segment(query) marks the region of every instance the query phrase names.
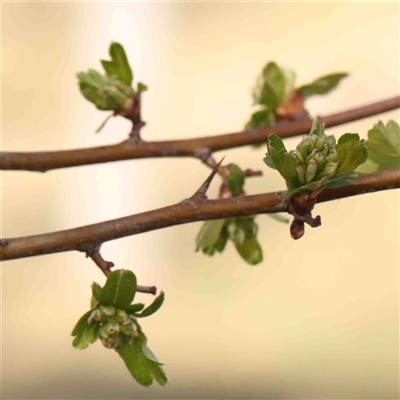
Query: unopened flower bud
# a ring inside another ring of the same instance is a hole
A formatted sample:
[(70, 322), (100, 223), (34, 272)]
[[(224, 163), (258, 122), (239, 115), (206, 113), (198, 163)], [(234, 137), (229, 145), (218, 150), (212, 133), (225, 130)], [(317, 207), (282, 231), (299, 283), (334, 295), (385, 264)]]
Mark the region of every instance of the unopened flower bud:
[(110, 336), (112, 336), (119, 332), (120, 328), (120, 327), (116, 320), (110, 319), (106, 324), (101, 327), (99, 333), (100, 337), (106, 338)]
[(328, 157), (330, 161), (330, 162), (335, 163), (339, 162), (338, 161), (338, 155), (336, 149), (332, 149), (332, 150), (329, 155)]
[(125, 335), (130, 337), (134, 337), (138, 336), (137, 328), (136, 324), (132, 321), (128, 324), (122, 325), (120, 326), (121, 332)]
[(313, 158), (316, 153), (317, 153), (317, 149), (313, 149), (309, 155), (308, 155), (306, 159), (306, 163), (308, 164), (311, 158)]
[(101, 313), (106, 317), (114, 316), (116, 312), (116, 311), (115, 307), (111, 306), (101, 306), (100, 309)]
[(130, 317), (128, 315), (124, 310), (118, 309), (116, 311), (116, 319), (120, 325), (125, 325), (130, 323), (131, 321)]
[(314, 177), (317, 171), (317, 164), (313, 156), (308, 162), (307, 167), (305, 178), (306, 183), (310, 183)]
[(315, 146), (318, 151), (321, 151), (323, 147), (325, 142), (325, 138), (323, 137), (321, 137), (317, 139)]
[(101, 313), (99, 309), (95, 309), (91, 314), (89, 318), (88, 319), (88, 324), (91, 324), (92, 321), (95, 321), (100, 322), (104, 320), (103, 314)]
[(306, 171), (305, 167), (301, 166), (302, 165), (297, 165), (296, 168), (297, 176), (300, 186), (302, 186), (306, 183), (305, 180), (305, 175)]
[(337, 164), (333, 163), (327, 163), (324, 168), (323, 170), (318, 173), (318, 177), (321, 178), (329, 176), (333, 176), (337, 168)]
[(317, 164), (318, 168), (322, 168), (325, 162), (326, 161), (321, 153), (317, 152), (314, 157), (314, 159)]
[(122, 340), (119, 335), (114, 335), (116, 336), (111, 336), (106, 338), (102, 338), (102, 336), (100, 339), (104, 347), (111, 349), (111, 348), (115, 349), (120, 346), (121, 343), (122, 345)]

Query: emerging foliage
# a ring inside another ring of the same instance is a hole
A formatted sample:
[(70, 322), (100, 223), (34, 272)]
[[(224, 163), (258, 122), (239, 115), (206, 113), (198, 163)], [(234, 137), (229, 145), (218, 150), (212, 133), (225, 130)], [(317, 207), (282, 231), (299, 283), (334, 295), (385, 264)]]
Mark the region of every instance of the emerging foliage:
[[(257, 240), (258, 227), (254, 220), (254, 216), (250, 217), (243, 217), (206, 221), (201, 228), (196, 239), (196, 251), (202, 250), (205, 255), (212, 256), (217, 252), (221, 253), (225, 248), (228, 240), (231, 240), (235, 246), (239, 254), (248, 264), (253, 265), (260, 263), (263, 259), (261, 247)], [(230, 170), (227, 180), (227, 185), (230, 192), (231, 196), (238, 196), (244, 193), (243, 188), (245, 181), (245, 177), (244, 173), (238, 166), (234, 165)]]
[(337, 144), (334, 136), (325, 136), (324, 131), (324, 125), (315, 120), (314, 121), (309, 135), (302, 139), (295, 150), (288, 152), (279, 136), (271, 134), (268, 139), (268, 152), (264, 161), (269, 166), (277, 170), (285, 180), (288, 190), (279, 194), (283, 197), (288, 197), (297, 193), (307, 195), (324, 187), (339, 187), (348, 185), (355, 179), (356, 175), (354, 171), (358, 166), (365, 162), (368, 156), (367, 146), (364, 140), (360, 140), (359, 135), (354, 133), (346, 133), (340, 137)]
[(145, 386), (150, 386), (154, 379), (163, 386), (168, 380), (161, 365), (147, 346), (147, 339), (136, 319), (149, 316), (156, 312), (162, 306), (164, 299), (163, 291), (145, 311), (142, 303), (132, 304), (137, 288), (135, 275), (129, 270), (116, 270), (110, 274), (103, 288), (97, 283), (92, 284), (92, 294), (91, 309), (80, 318), (72, 331), (73, 341), (73, 347), (81, 350), (85, 349), (92, 343), (99, 339), (106, 348), (116, 350), (123, 359), (132, 376), (141, 384)]
[(368, 147), (368, 158), (366, 163), (357, 168), (357, 172), (362, 174), (375, 172), (388, 169), (395, 168), (400, 166), (400, 131), (399, 124), (392, 120), (388, 120), (386, 126), (380, 121), (376, 124), (368, 132), (367, 149)]
[(280, 121), (294, 121), (308, 117), (308, 113), (304, 108), (304, 101), (311, 96), (327, 94), (335, 88), (343, 78), (347, 77), (348, 73), (335, 73), (326, 75), (319, 78), (308, 84), (295, 88), (295, 83), (296, 75), (294, 71), (281, 68), (274, 62), (268, 62), (257, 79), (257, 80), (252, 92), (254, 104), (262, 107), (252, 114), (249, 121), (245, 124), (245, 129), (251, 129), (259, 127), (271, 126)]
[[(128, 99), (135, 99), (139, 93), (147, 90), (147, 86), (141, 83), (138, 83), (136, 91), (132, 88), (133, 74), (125, 52), (121, 44), (113, 42), (108, 49), (112, 61), (100, 60), (106, 75), (104, 75), (90, 68), (87, 72), (79, 72), (77, 75), (79, 87), (82, 94), (87, 100), (91, 102), (100, 110), (112, 110), (114, 113), (125, 109), (131, 107), (132, 100)], [(95, 132), (99, 132), (112, 115), (110, 115)]]

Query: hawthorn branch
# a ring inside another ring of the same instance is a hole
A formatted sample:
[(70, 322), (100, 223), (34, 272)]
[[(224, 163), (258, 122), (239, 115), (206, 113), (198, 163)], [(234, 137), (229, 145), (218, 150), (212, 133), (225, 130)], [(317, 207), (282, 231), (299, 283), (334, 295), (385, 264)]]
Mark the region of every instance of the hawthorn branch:
[[(1, 170), (22, 170), (43, 172), (55, 169), (117, 161), (144, 158), (167, 157), (192, 157), (200, 159), (206, 163), (207, 158), (214, 152), (248, 145), (265, 143), (272, 132), (283, 138), (292, 137), (309, 133), (312, 122), (311, 118), (296, 122), (281, 123), (273, 127), (260, 128), (242, 132), (207, 137), (179, 140), (147, 142), (142, 140), (127, 140), (115, 145), (73, 150), (48, 152), (2, 152), (0, 159)], [(319, 118), (328, 128), (383, 113), (400, 107), (400, 95), (386, 100)]]
[[(143, 213), (95, 224), (62, 231), (25, 237), (0, 240), (0, 260), (4, 261), (40, 255), (71, 251), (79, 251), (86, 252), (105, 242), (128, 236), (191, 222), (268, 213), (287, 212), (287, 204), (275, 193), (264, 194), (213, 200), (208, 200), (201, 197), (190, 198), (174, 205)], [(358, 177), (352, 185), (334, 189), (325, 189), (318, 196), (317, 203), (384, 190), (400, 188), (400, 167)]]

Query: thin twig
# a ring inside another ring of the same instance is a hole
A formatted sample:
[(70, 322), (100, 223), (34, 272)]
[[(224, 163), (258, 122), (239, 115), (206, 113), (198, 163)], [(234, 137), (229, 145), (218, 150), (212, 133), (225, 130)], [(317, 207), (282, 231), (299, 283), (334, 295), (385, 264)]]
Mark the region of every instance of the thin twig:
[[(167, 227), (191, 222), (268, 213), (286, 212), (287, 204), (274, 193), (247, 196), (239, 196), (231, 198), (214, 200), (195, 200), (183, 202), (167, 207), (118, 219), (72, 229), (57, 232), (17, 238), (3, 239), (3, 245), (0, 249), (0, 260), (9, 260), (39, 255), (63, 252), (76, 250), (86, 252), (91, 246), (124, 237)], [(351, 185), (335, 189), (325, 189), (318, 197), (318, 203), (378, 191), (400, 188), (400, 167), (358, 177)]]
[[(92, 148), (62, 151), (46, 152), (1, 152), (0, 165), (2, 170), (21, 170), (45, 172), (54, 169), (133, 159), (161, 157), (193, 157), (205, 160), (214, 152), (248, 145), (265, 143), (270, 133), (274, 133), (283, 138), (307, 134), (311, 127), (312, 121), (308, 119), (303, 121), (286, 123), (282, 123), (276, 126), (255, 129), (248, 131), (215, 136), (181, 140), (150, 142), (143, 141), (127, 140), (119, 144)], [(319, 118), (328, 128), (386, 112), (400, 107), (400, 95), (392, 98), (365, 106)]]
[(100, 250), (100, 246), (96, 246), (95, 245), (94, 250), (89, 250), (86, 252), (86, 256), (91, 258), (95, 263), (107, 277), (111, 274), (111, 268), (114, 267), (114, 263), (107, 261), (105, 261), (101, 255)]

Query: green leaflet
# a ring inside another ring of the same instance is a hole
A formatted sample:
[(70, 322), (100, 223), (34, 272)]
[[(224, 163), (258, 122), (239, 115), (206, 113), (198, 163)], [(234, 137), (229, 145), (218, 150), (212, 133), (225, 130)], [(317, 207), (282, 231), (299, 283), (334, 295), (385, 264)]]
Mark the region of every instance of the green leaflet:
[(124, 361), (129, 371), (136, 381), (142, 385), (147, 387), (152, 385), (154, 378), (160, 385), (164, 385), (169, 381), (161, 365), (147, 346), (147, 339), (138, 325), (138, 336), (130, 342), (124, 342), (122, 346), (116, 350)]
[(135, 303), (137, 304), (132, 304), (128, 306), (125, 310), (126, 312), (131, 313), (135, 313), (140, 311), (144, 309), (145, 305), (142, 303)]
[(257, 81), (256, 85), (253, 90), (253, 98), (255, 103), (267, 106), (270, 110), (274, 110), (277, 106), (281, 104), (284, 98), (286, 82), (285, 76), (283, 72), (276, 63), (271, 62), (266, 65)]
[(201, 249), (204, 253), (207, 248), (211, 248), (218, 242), (220, 234), (222, 230), (225, 223), (225, 219), (218, 220), (206, 221), (201, 228), (199, 233), (196, 239), (196, 252)]
[(227, 183), (228, 183), (228, 187), (233, 196), (237, 196), (241, 194), (245, 181), (245, 177), (244, 173), (238, 166), (234, 165), (231, 170), (228, 176)]
[(261, 247), (256, 239), (257, 238), (246, 238), (242, 244), (235, 244), (237, 250), (241, 256), (247, 263), (251, 265), (255, 265), (262, 262), (263, 258), (262, 251)]
[(270, 126), (274, 124), (275, 123), (275, 119), (274, 114), (266, 109), (262, 109), (262, 110), (257, 111), (252, 114), (249, 121), (246, 123), (245, 128), (247, 130), (256, 128), (261, 127)]
[(399, 167), (400, 165), (400, 131), (399, 124), (392, 120), (388, 120), (386, 126), (380, 121), (376, 124), (368, 132), (367, 149), (368, 147), (368, 158), (367, 162), (358, 168), (356, 172), (364, 174)]
[(104, 305), (109, 306), (113, 306), (120, 309), (125, 309), (133, 302), (137, 287), (136, 277), (132, 271), (121, 269), (112, 272), (108, 277), (105, 286), (102, 288), (99, 300)]
[(356, 169), (360, 165), (366, 161), (368, 157), (368, 152), (365, 140), (360, 140), (360, 139), (358, 134), (346, 133), (340, 137), (337, 144), (336, 149), (338, 156), (338, 165), (335, 174), (333, 178), (336, 179), (347, 175)]
[(134, 314), (135, 318), (140, 318), (147, 317), (155, 313), (162, 306), (165, 297), (164, 292), (161, 292), (159, 296), (155, 298), (155, 299), (151, 305), (146, 308), (139, 314)]
[(93, 310), (90, 310), (82, 316), (77, 323), (72, 331), (71, 335), (75, 337), (73, 341), (73, 347), (82, 350), (87, 348), (90, 344), (95, 342), (98, 338), (99, 331), (100, 325), (97, 323), (88, 324), (88, 320)]
[(108, 76), (115, 76), (122, 82), (129, 86), (131, 86), (133, 78), (133, 74), (129, 64), (127, 58), (126, 54), (121, 44), (114, 42), (109, 46), (109, 53), (112, 61), (101, 60), (102, 65), (105, 71)]
[(319, 78), (309, 84), (304, 85), (295, 90), (299, 93), (305, 98), (315, 95), (323, 95), (329, 92), (335, 88), (339, 83), (343, 79), (349, 75), (346, 73), (337, 73), (333, 74), (330, 74)]

